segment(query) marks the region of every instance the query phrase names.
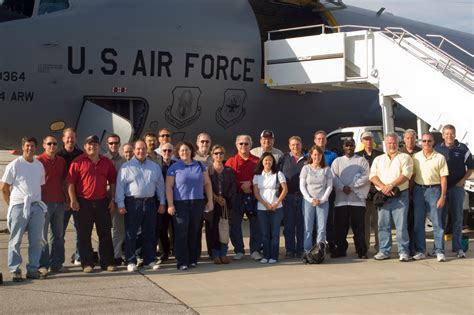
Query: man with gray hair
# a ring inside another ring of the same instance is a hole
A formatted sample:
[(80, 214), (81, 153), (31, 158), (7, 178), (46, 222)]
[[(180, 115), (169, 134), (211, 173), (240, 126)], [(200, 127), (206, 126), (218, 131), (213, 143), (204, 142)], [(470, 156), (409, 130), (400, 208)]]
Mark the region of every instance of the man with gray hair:
[(413, 161), (409, 155), (398, 151), (398, 137), (396, 133), (388, 133), (385, 137), (386, 153), (375, 158), (371, 167), (369, 178), (371, 182), (375, 185), (376, 189), (384, 195), (383, 203), (379, 208), (379, 218), (378, 222), (379, 238), (379, 251), (373, 258), (379, 260), (389, 259), (392, 244), (391, 227), (391, 219), (392, 217), (396, 228), (396, 234), (398, 246), (399, 260), (405, 262), (410, 259), (409, 252), (409, 241), (407, 229), (408, 193), (409, 181), (413, 173)]
[(196, 144), (197, 148), (195, 157), (193, 158), (196, 160), (202, 162), (207, 166), (211, 165), (213, 161), (209, 153), (212, 141), (211, 143), (211, 138), (209, 134), (207, 133), (199, 133), (196, 139)]
[(250, 150), (252, 146), (252, 138), (248, 135), (237, 135), (236, 142), (237, 154), (226, 161), (226, 166), (231, 167), (234, 171), (236, 178), (237, 193), (235, 199), (234, 208), (231, 214), (230, 238), (233, 245), (235, 253), (234, 260), (239, 260), (243, 258), (244, 254), (244, 245), (241, 225), (244, 213), (247, 215), (250, 223), (250, 247), (251, 257), (255, 260), (259, 260), (263, 257), (260, 255), (261, 243), (261, 238), (258, 220), (256, 210), (256, 203), (252, 188), (252, 180), (254, 175), (254, 171), (259, 161), (259, 158), (251, 154)]

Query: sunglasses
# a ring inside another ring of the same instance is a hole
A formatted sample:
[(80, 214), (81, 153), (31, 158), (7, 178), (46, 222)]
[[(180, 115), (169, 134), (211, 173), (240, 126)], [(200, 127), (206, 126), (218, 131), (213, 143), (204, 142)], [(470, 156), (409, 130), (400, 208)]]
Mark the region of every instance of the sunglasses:
[(224, 152), (215, 152), (212, 154), (217, 155), (224, 155)]
[(241, 146), (248, 146), (249, 144), (250, 143), (242, 142), (238, 144)]
[(425, 139), (421, 141), (424, 143), (430, 143), (434, 141), (430, 139), (429, 139)]
[(168, 134), (162, 134), (160, 135), (158, 136), (163, 138), (164, 137), (170, 138), (169, 137), (172, 135)]
[(172, 150), (170, 149), (162, 149), (161, 151), (165, 153), (166, 152), (172, 152)]
[(110, 142), (107, 144), (112, 145), (118, 145), (121, 143), (119, 142)]
[(47, 146), (57, 146), (57, 142), (49, 142), (45, 144), (49, 145)]
[(202, 140), (199, 142), (203, 144), (206, 143), (210, 143), (210, 141), (208, 140)]

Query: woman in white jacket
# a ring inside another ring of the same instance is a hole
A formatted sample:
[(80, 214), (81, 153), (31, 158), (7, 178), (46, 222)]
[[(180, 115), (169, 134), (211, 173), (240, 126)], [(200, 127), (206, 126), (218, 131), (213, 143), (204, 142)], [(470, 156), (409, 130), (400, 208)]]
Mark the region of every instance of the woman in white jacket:
[(328, 200), (333, 187), (333, 176), (330, 168), (326, 166), (323, 150), (317, 146), (313, 146), (309, 152), (309, 157), (307, 163), (302, 169), (300, 176), (300, 190), (304, 198), (304, 249), (307, 254), (313, 246), (313, 230), (316, 224), (317, 230), (317, 244), (326, 244), (326, 225), (329, 205)]

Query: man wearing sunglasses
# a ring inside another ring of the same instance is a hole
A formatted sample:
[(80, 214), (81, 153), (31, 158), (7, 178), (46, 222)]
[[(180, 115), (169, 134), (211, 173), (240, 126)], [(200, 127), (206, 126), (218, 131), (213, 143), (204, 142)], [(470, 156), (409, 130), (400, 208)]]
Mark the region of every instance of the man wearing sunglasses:
[(448, 168), (446, 161), (443, 155), (433, 150), (434, 140), (432, 133), (424, 133), (422, 136), (422, 151), (413, 155), (414, 169), (414, 214), (415, 254), (412, 259), (419, 260), (425, 258), (426, 244), (425, 225), (426, 213), (429, 212), (433, 226), (434, 245), (434, 249), (438, 262), (445, 262), (444, 245), (444, 231), (442, 223), (442, 210), (446, 200)]
[(210, 155), (211, 139), (210, 135), (206, 133), (200, 133), (197, 137), (196, 141), (197, 149), (196, 154), (194, 159), (198, 161), (202, 162), (207, 166), (211, 165), (213, 161)]
[[(45, 170), (45, 184), (41, 187), (42, 201), (46, 203), (48, 210), (45, 216), (45, 222), (43, 231), (42, 246), (42, 252), (40, 262), (40, 267), (42, 273), (47, 273), (49, 268), (51, 272), (61, 272), (65, 254), (63, 227), (64, 223), (65, 201), (65, 197), (63, 192), (64, 186), (64, 182), (67, 172), (65, 159), (57, 155), (58, 147), (58, 142), (56, 138), (50, 135), (43, 138), (43, 144), (44, 152), (36, 158), (42, 163)], [(50, 243), (48, 240), (49, 227), (51, 227), (51, 236)]]
[(171, 131), (168, 129), (166, 128), (162, 128), (158, 130), (158, 138), (157, 136), (158, 142), (158, 146), (155, 150), (155, 151), (158, 155), (161, 154), (161, 149), (163, 145), (167, 143), (171, 143)]
[(256, 213), (256, 203), (252, 188), (252, 181), (255, 169), (259, 161), (258, 157), (251, 154), (250, 150), (252, 146), (252, 138), (248, 135), (237, 135), (236, 142), (237, 154), (227, 160), (225, 165), (232, 168), (235, 172), (236, 178), (237, 193), (235, 199), (234, 208), (231, 213), (230, 238), (234, 248), (235, 255), (233, 260), (239, 260), (243, 258), (244, 254), (244, 247), (242, 231), (242, 220), (245, 212), (250, 222), (250, 247), (251, 257), (255, 260), (259, 260), (263, 257), (260, 255), (261, 243), (262, 245), (258, 219)]
[[(112, 219), (112, 240), (114, 248), (114, 264), (119, 267), (123, 262), (123, 257), (122, 246), (125, 240), (124, 216), (117, 211), (113, 211), (111, 215)], [(120, 168), (125, 161), (125, 159), (120, 155), (119, 150), (121, 142), (120, 137), (116, 134), (112, 134), (107, 137), (107, 142), (108, 152), (104, 156), (111, 160), (117, 172), (121, 169)]]

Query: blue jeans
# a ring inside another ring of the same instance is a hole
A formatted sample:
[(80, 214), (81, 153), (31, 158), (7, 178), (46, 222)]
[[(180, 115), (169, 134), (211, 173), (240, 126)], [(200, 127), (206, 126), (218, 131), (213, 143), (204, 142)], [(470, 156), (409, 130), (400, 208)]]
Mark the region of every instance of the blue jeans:
[[(245, 254), (242, 230), (242, 222), (245, 211), (252, 210), (257, 213), (255, 199), (253, 195), (238, 193), (235, 198), (234, 208), (230, 212), (230, 237), (235, 253)], [(250, 233), (250, 252), (260, 251), (261, 247), (261, 236), (259, 226), (259, 221), (256, 214), (249, 217)]]
[[(52, 270), (57, 270), (61, 268), (65, 259), (64, 235), (63, 232), (65, 205), (64, 203), (47, 203), (48, 211), (45, 215), (45, 221), (43, 230), (42, 247), (42, 251), (40, 261), (40, 266), (48, 268), (51, 267)], [(51, 227), (51, 232), (49, 235), (49, 227)]]
[(382, 207), (379, 208), (378, 217), (379, 240), (380, 244), (379, 252), (389, 255), (391, 250), (392, 243), (391, 228), (391, 219), (392, 217), (396, 228), (396, 235), (398, 246), (398, 250), (399, 254), (404, 253), (409, 254), (409, 240), (407, 228), (408, 198), (408, 190), (402, 191), (399, 197), (394, 197), (387, 200)]
[(219, 249), (212, 249), (212, 257), (223, 257), (227, 255), (228, 247), (228, 245), (226, 244), (221, 243)]
[(313, 245), (313, 232), (314, 228), (317, 228), (317, 238), (316, 240), (318, 244), (322, 242), (326, 243), (326, 226), (328, 214), (329, 206), (328, 202), (323, 203), (318, 206), (312, 206), (312, 204), (306, 200), (303, 201), (304, 207), (304, 251), (309, 252)]
[(203, 219), (204, 200), (187, 200), (183, 201), (174, 201), (176, 212), (173, 218), (175, 227), (175, 243), (174, 250), (178, 268), (181, 266), (188, 266), (193, 263), (196, 264), (200, 255), (198, 251), (198, 238), (200, 223)]
[(418, 185), (415, 185), (414, 190), (414, 219), (415, 251), (421, 253), (425, 253), (426, 249), (425, 221), (427, 211), (429, 211), (433, 226), (434, 244), (434, 249), (436, 253), (444, 253), (444, 230), (442, 224), (442, 208), (437, 208), (436, 205), (441, 193), (441, 188), (440, 186), (428, 188), (424, 188)]
[(27, 231), (28, 233), (28, 250), (29, 262), (27, 265), (27, 271), (33, 272), (38, 270), (41, 255), (42, 245), (41, 243), (45, 217), (43, 210), (35, 201), (31, 206), (30, 215), (26, 218), (23, 217), (23, 204), (19, 204), (12, 207), (7, 225), (10, 227), (10, 236), (8, 246), (8, 266), (11, 273), (16, 272), (20, 272), (20, 266), (22, 262), (22, 259), (20, 251), (23, 234)]
[(257, 210), (258, 217), (258, 221), (260, 226), (262, 241), (263, 249), (263, 257), (267, 259), (271, 259), (278, 260), (279, 250), (280, 229), (280, 225), (282, 220), (283, 214), (282, 208), (279, 208), (273, 211)]
[(63, 239), (65, 236), (66, 230), (70, 220), (71, 215), (73, 218), (74, 228), (76, 237), (75, 242), (76, 248), (75, 246), (75, 251), (72, 257), (76, 260), (80, 260), (79, 249), (79, 239), (78, 235), (79, 227), (78, 212), (71, 209), (70, 209), (66, 211), (65, 211), (64, 215), (63, 234)]
[(284, 201), (283, 206), (283, 216), (284, 228), (283, 232), (285, 239), (285, 246), (286, 252), (292, 254), (296, 253), (298, 254), (303, 252), (303, 245), (304, 223), (302, 201), (304, 200), (300, 194), (287, 194)]
[(142, 236), (141, 255), (146, 266), (155, 260), (156, 253), (155, 249), (156, 240), (155, 236), (156, 226), (157, 207), (156, 198), (140, 199), (136, 199), (132, 197), (126, 197), (125, 200), (126, 213), (124, 217), (126, 253), (125, 258), (127, 264), (133, 263), (136, 264), (137, 262), (136, 254), (137, 236), (140, 227), (142, 231)]
[(452, 249), (454, 253), (462, 249), (461, 241), (462, 239), (463, 217), (463, 206), (464, 196), (465, 192), (463, 187), (455, 186), (447, 189), (447, 197), (445, 205), (443, 209), (443, 227), (445, 227), (447, 223), (447, 216), (449, 211), (451, 215), (452, 227)]

